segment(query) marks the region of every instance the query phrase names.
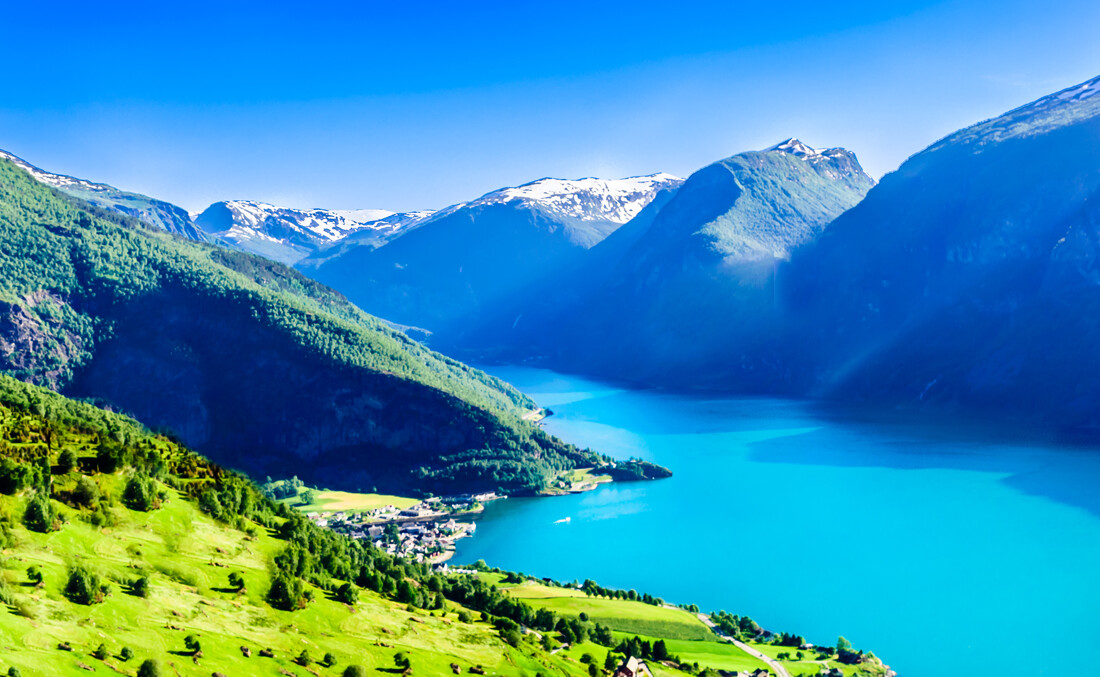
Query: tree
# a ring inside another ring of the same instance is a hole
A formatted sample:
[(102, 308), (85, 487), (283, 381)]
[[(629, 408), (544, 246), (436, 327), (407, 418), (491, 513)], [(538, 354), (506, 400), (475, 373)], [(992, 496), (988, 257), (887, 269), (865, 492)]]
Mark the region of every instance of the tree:
[(107, 592), (107, 586), (101, 584), (97, 576), (82, 566), (77, 566), (71, 569), (64, 592), (65, 596), (72, 602), (79, 604), (90, 605), (102, 602)]
[(75, 452), (70, 448), (66, 448), (61, 453), (58, 460), (57, 471), (58, 474), (66, 474), (72, 472), (77, 466), (78, 460)]
[(593, 663), (588, 665), (588, 673), (590, 677), (598, 677), (599, 673), (599, 669), (597, 665)]
[(614, 671), (618, 664), (618, 660), (615, 654), (609, 651), (605, 659), (604, 664), (604, 669), (607, 671)]
[(44, 579), (44, 575), (38, 566), (32, 564), (26, 571), (28, 581), (34, 584), (41, 584)]
[(304, 592), (304, 587), (300, 579), (279, 572), (274, 576), (267, 598), (268, 603), (275, 608), (287, 611), (291, 611), (305, 607), (306, 602)]
[(303, 649), (303, 650), (295, 660), (296, 663), (304, 667), (307, 667), (312, 664), (312, 659), (310, 655), (307, 650)]
[(851, 643), (847, 639), (840, 635), (837, 642), (837, 648), (838, 652), (844, 650), (851, 651), (853, 647)]
[(159, 499), (156, 494), (155, 482), (149, 476), (139, 473), (135, 473), (128, 481), (124, 489), (122, 498), (125, 505), (133, 510), (147, 512), (159, 507)]
[(323, 666), (327, 667), (331, 667), (335, 665), (337, 661), (336, 657), (330, 652), (325, 654), (321, 662)]
[(39, 490), (30, 500), (24, 512), (23, 522), (28, 529), (41, 533), (48, 533), (56, 529), (58, 520), (58, 513), (45, 492)]
[(314, 503), (316, 499), (316, 492), (310, 489), (306, 489), (300, 493), (300, 504), (304, 506), (309, 505)]
[(350, 583), (345, 583), (339, 587), (335, 594), (336, 599), (342, 603), (349, 605), (354, 605), (358, 602), (359, 592), (357, 587)]
[(99, 660), (104, 660), (109, 657), (109, 653), (105, 645), (106, 644), (100, 644), (97, 648), (92, 654), (93, 657)]
[(127, 662), (133, 658), (133, 651), (128, 647), (123, 647), (120, 652), (119, 657), (123, 662)]
[(93, 508), (99, 500), (100, 496), (99, 488), (95, 481), (87, 476), (81, 476), (78, 481), (76, 486), (73, 491), (72, 496), (73, 501), (77, 506), (87, 508)]
[(368, 675), (366, 668), (358, 665), (349, 665), (344, 671), (342, 677), (367, 677)]
[(411, 666), (411, 662), (408, 656), (405, 652), (397, 652), (394, 657), (394, 663), (397, 668), (408, 670)]
[(652, 658), (656, 661), (664, 661), (669, 659), (669, 655), (666, 644), (663, 639), (659, 639), (654, 644), (652, 648)]
[(245, 582), (242, 575), (237, 572), (231, 572), (228, 576), (229, 586), (238, 591), (242, 590), (245, 586)]
[(34, 484), (35, 468), (30, 465), (16, 462), (8, 458), (0, 458), (0, 493), (11, 495), (16, 493), (25, 487)]
[(162, 677), (162, 671), (158, 662), (152, 659), (146, 659), (141, 665), (137, 673), (137, 677)]
[(150, 580), (148, 576), (143, 576), (130, 581), (131, 594), (143, 598), (148, 598), (150, 591)]
[(193, 653), (197, 653), (201, 651), (201, 644), (199, 638), (195, 635), (191, 634), (184, 638), (184, 644), (187, 649)]
[(8, 669), (7, 673), (7, 677), (21, 677), (21, 673), (19, 669), (13, 666)]

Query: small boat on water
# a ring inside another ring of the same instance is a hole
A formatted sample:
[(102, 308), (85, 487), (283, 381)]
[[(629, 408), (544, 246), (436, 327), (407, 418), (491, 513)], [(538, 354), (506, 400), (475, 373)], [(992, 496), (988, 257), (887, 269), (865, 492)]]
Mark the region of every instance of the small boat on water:
[(571, 517), (565, 517), (567, 518), (560, 519), (555, 521), (554, 524), (569, 523), (571, 522)]

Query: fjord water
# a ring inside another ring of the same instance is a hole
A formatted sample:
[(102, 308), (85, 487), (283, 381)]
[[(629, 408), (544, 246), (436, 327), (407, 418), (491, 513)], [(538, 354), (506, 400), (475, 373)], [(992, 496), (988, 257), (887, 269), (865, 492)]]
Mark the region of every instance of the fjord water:
[(502, 500), (488, 506), (474, 538), (459, 541), (458, 563), (483, 559), (495, 566), (563, 580), (591, 578), (605, 585), (648, 592), (672, 602), (696, 602), (706, 611), (721, 609), (749, 615), (771, 630), (801, 632), (813, 643), (833, 644), (839, 634), (880, 656), (904, 677), (933, 677), (945, 674), (998, 675), (1100, 675), (1100, 666), (1088, 657), (1100, 648), (1100, 490), (1100, 450), (1030, 443), (1010, 444), (945, 430), (894, 423), (846, 422), (822, 415), (806, 403), (764, 399), (714, 399), (623, 389), (549, 371), (517, 367), (488, 368), (554, 411), (545, 428), (567, 441), (619, 457), (638, 456), (673, 468), (674, 477), (663, 481), (606, 485), (590, 493), (550, 498)]

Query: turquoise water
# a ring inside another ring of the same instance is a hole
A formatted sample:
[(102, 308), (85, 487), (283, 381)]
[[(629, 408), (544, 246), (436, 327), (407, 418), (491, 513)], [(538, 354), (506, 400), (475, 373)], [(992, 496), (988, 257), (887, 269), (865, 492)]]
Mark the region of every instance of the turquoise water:
[(491, 370), (555, 411), (545, 428), (562, 439), (619, 457), (638, 456), (672, 467), (674, 478), (655, 482), (608, 485), (588, 494), (536, 499), (509, 499), (493, 503), (479, 522), (477, 536), (460, 541), (456, 562), (484, 559), (495, 566), (565, 580), (592, 578), (604, 584), (752, 616), (770, 630), (799, 632), (815, 643), (833, 644), (839, 634), (880, 656), (904, 677), (950, 675), (1100, 675), (1100, 664), (1092, 656), (1100, 647), (1100, 452), (1052, 446), (996, 443), (893, 424), (846, 423), (818, 414), (807, 404), (779, 400), (701, 399), (650, 391), (630, 391), (543, 370), (500, 366)]

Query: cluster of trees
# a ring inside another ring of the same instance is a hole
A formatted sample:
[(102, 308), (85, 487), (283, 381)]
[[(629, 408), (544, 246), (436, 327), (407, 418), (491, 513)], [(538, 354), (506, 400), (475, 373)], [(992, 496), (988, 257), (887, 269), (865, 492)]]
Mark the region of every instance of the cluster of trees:
[(636, 458), (632, 458), (625, 461), (618, 461), (611, 465), (599, 468), (600, 472), (608, 474), (616, 481), (635, 481), (667, 478), (673, 475), (669, 469), (651, 462)]
[(713, 612), (709, 615), (711, 620), (721, 632), (736, 639), (755, 639), (764, 634), (764, 629), (748, 616), (740, 616), (723, 611)]
[(662, 598), (652, 596), (648, 593), (640, 594), (633, 589), (626, 591), (619, 589), (607, 588), (599, 585), (594, 581), (586, 579), (581, 586), (581, 590), (590, 596), (633, 601), (637, 601), (656, 606), (663, 606), (665, 603)]
[(680, 662), (679, 657), (669, 653), (665, 641), (660, 639), (651, 643), (638, 637), (638, 635), (628, 639), (622, 640), (613, 650), (626, 656), (632, 656), (660, 662), (665, 661)]

